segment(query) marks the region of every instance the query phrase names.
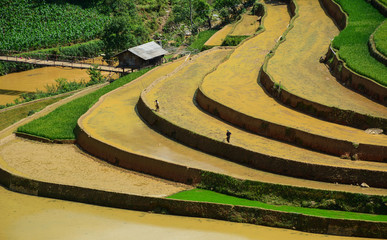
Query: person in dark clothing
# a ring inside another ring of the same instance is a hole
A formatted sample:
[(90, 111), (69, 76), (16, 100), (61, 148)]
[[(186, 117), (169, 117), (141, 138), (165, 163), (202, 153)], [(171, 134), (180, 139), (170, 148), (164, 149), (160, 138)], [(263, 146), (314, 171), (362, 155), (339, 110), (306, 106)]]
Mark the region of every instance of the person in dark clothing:
[(159, 111), (159, 104), (158, 100), (155, 100), (155, 110), (158, 111)]
[(230, 139), (231, 133), (228, 129), (227, 131), (226, 134), (226, 139), (228, 143), (230, 143)]

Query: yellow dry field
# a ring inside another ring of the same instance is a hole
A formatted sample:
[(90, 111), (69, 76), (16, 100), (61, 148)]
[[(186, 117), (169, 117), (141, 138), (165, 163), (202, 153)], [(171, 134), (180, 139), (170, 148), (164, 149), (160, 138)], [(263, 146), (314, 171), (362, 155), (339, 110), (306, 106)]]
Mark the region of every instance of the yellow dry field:
[(30, 141), (16, 138), (0, 145), (0, 162), (13, 172), (28, 178), (49, 182), (74, 186), (139, 195), (162, 197), (192, 188), (190, 186), (173, 182), (120, 168), (94, 158), (84, 153), (74, 145), (66, 144), (49, 144)]
[[(0, 76), (0, 105), (4, 105), (7, 103), (13, 103), (14, 99), (17, 99), (21, 93), (26, 92), (33, 92), (38, 89), (44, 91), (46, 90), (46, 85), (56, 85), (55, 79), (64, 78), (70, 81), (76, 81), (78, 82), (82, 80), (89, 81), (90, 79), (89, 75), (87, 74), (87, 70), (79, 69), (56, 67), (44, 67), (21, 72), (8, 74), (4, 76)], [(102, 72), (103, 75), (106, 76), (110, 73), (107, 72)], [(117, 75), (114, 75), (114, 78), (117, 78)]]
[(259, 26), (258, 16), (245, 14), (242, 18), (240, 22), (236, 25), (234, 29), (229, 35), (232, 36), (249, 36), (254, 34), (257, 30)]
[[(160, 66), (142, 77), (104, 96), (102, 100), (80, 119), (80, 123), (88, 134), (101, 141), (122, 149), (126, 151), (164, 161), (195, 168), (202, 169), (232, 176), (237, 178), (281, 184), (320, 189), (354, 192), (368, 194), (387, 195), (387, 190), (371, 188), (365, 189), (355, 186), (325, 183), (294, 178), (273, 174), (253, 169), (219, 158), (197, 151), (164, 137), (151, 129), (141, 120), (136, 112), (135, 108), (140, 92), (152, 82), (166, 75), (173, 77), (172, 72), (181, 65), (186, 65), (190, 62), (181, 62), (186, 60), (182, 58), (180, 61), (170, 64)], [(172, 107), (180, 104), (177, 102), (167, 102), (160, 98), (160, 106), (162, 111), (168, 106)], [(197, 84), (189, 93), (186, 98), (192, 106), (192, 95), (197, 86)], [(175, 109), (175, 113), (178, 115), (181, 108)], [(179, 73), (181, 77), (180, 72), (176, 71), (175, 75)], [(185, 72), (184, 67), (180, 71)], [(172, 97), (177, 94), (173, 92)], [(221, 54), (223, 56), (229, 52)], [(188, 113), (187, 117), (192, 114)], [(199, 111), (203, 115), (208, 116)], [(192, 84), (187, 81), (187, 84)]]
[(293, 128), (334, 139), (339, 139), (354, 142), (374, 145), (387, 146), (387, 136), (383, 134), (381, 135), (374, 135), (368, 134), (361, 130), (340, 125), (320, 120), (290, 109), (282, 105), (266, 94), (262, 88), (257, 83), (259, 68), (263, 62), (265, 55), (275, 44), (275, 40), (279, 38), (285, 29), (289, 21), (289, 15), (286, 9), (286, 5), (278, 5), (274, 6), (269, 4), (267, 6), (268, 15), (264, 22), (266, 31), (247, 41), (237, 48), (227, 61), (219, 66), (216, 71), (208, 75), (204, 80), (202, 84), (202, 90), (207, 96), (220, 103), (244, 114), (284, 126)]
[(204, 45), (207, 46), (220, 46), (223, 42), (226, 37), (232, 29), (233, 27), (232, 23), (227, 25), (222, 28), (222, 29), (217, 32), (209, 39), (208, 39)]
[(321, 7), (318, 0), (297, 0), (299, 8), (299, 16), (294, 23), (294, 27), (288, 34), (285, 42), (280, 45), (273, 58), (269, 60), (268, 69), (268, 73), (273, 77), (274, 81), (281, 84), (285, 89), (294, 94), (299, 96), (324, 105), (331, 106), (346, 110), (351, 110), (363, 114), (368, 114), (373, 116), (387, 118), (387, 108), (368, 99), (342, 86), (330, 73), (327, 67), (323, 64), (319, 62), (320, 57), (325, 55), (328, 49), (331, 39), (338, 35), (339, 31), (332, 20), (329, 18)]
[(157, 83), (152, 89), (148, 89), (148, 92), (145, 97), (146, 102), (150, 104), (157, 98), (160, 102), (160, 111), (157, 113), (172, 123), (188, 130), (215, 140), (225, 142), (226, 130), (229, 129), (232, 133), (231, 140), (231, 144), (270, 156), (277, 157), (299, 162), (347, 168), (376, 170), (379, 171), (387, 171), (387, 165), (383, 163), (358, 161), (347, 161), (340, 158), (311, 151), (296, 147), (282, 142), (276, 141), (243, 131), (211, 116), (197, 108), (193, 102), (194, 95), (197, 88), (205, 74), (213, 68), (215, 63), (219, 63), (225, 56), (228, 51), (215, 49), (212, 51), (207, 51), (193, 59), (191, 63), (175, 74), (164, 80)]

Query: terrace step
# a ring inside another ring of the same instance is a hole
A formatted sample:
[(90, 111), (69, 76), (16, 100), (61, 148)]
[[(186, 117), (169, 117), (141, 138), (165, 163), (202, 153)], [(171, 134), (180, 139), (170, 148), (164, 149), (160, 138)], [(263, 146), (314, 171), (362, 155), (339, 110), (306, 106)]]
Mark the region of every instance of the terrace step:
[[(78, 124), (84, 133), (77, 140), (80, 146), (94, 155), (125, 168), (136, 170), (176, 181), (182, 181), (189, 173), (189, 169), (198, 169), (228, 175), (236, 178), (312, 189), (357, 193), (371, 195), (387, 195), (387, 189), (375, 188), (362, 188), (358, 186), (337, 184), (307, 180), (274, 174), (254, 169), (194, 150), (165, 137), (149, 128), (139, 117), (135, 107), (139, 95), (143, 88), (159, 78), (163, 78), (179, 66), (179, 62), (163, 65), (151, 71), (140, 78), (102, 97), (98, 103), (79, 119)], [(161, 101), (161, 109), (164, 109), (164, 103)], [(185, 171), (176, 170), (180, 166)], [(159, 166), (155, 169), (154, 165)]]
[[(375, 127), (386, 128), (387, 124), (387, 108), (380, 104), (376, 103), (365, 97), (348, 89), (340, 84), (331, 74), (325, 65), (319, 62), (320, 57), (325, 55), (332, 38), (337, 35), (339, 31), (332, 20), (325, 13), (318, 0), (297, 0), (299, 15), (294, 22), (294, 26), (286, 36), (286, 41), (280, 44), (274, 55), (268, 62), (267, 67), (264, 71), (270, 75), (273, 81), (280, 85), (282, 89), (279, 97), (283, 103), (295, 107), (299, 110), (340, 124), (346, 124), (363, 129), (366, 127)], [(273, 92), (269, 85), (263, 83), (269, 92)], [(261, 74), (261, 81), (265, 80), (267, 74)], [(370, 124), (369, 121), (375, 121)]]
[[(181, 70), (170, 77), (155, 83), (143, 91), (137, 105), (137, 109), (142, 118), (158, 131), (169, 137), (196, 149), (239, 163), (258, 169), (284, 175), (326, 182), (337, 182), (345, 184), (360, 184), (364, 182), (373, 187), (386, 188), (387, 183), (379, 180), (387, 176), (387, 165), (382, 163), (358, 161), (344, 161), (339, 158), (303, 149), (291, 145), (248, 133), (212, 117), (198, 109), (193, 103), (192, 99), (198, 86), (203, 78), (213, 67), (213, 63), (219, 59), (224, 58), (226, 50), (216, 49), (195, 56), (191, 62)], [(157, 98), (160, 102), (160, 112), (155, 112), (152, 102)], [(231, 143), (226, 143), (225, 135), (227, 128), (232, 132)]]
[(355, 157), (359, 159), (371, 161), (387, 162), (387, 135), (374, 135), (368, 134), (361, 130), (320, 120), (293, 110), (280, 104), (266, 93), (257, 83), (259, 68), (262, 64), (266, 55), (275, 45), (274, 39), (278, 39), (285, 30), (290, 19), (285, 6), (281, 8), (267, 4), (267, 14), (264, 21), (265, 31), (243, 43), (233, 52), (228, 60), (218, 66), (216, 70), (206, 76), (199, 88), (196, 97), (198, 104), (205, 110), (230, 123), (254, 133), (282, 141), (289, 142), (298, 146), (338, 156)]

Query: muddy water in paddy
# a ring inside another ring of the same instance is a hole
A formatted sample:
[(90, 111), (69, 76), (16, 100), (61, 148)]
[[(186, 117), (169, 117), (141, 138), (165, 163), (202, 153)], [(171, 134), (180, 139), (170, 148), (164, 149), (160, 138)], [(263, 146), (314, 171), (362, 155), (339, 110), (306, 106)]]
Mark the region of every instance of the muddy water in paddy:
[[(89, 81), (90, 78), (86, 71), (88, 70), (79, 69), (56, 67), (46, 67), (15, 73), (13, 73), (0, 77), (0, 105), (4, 105), (7, 103), (12, 103), (14, 99), (17, 99), (21, 93), (26, 92), (33, 92), (38, 89), (43, 91), (46, 90), (45, 86), (55, 84), (55, 80), (59, 78), (64, 78), (70, 81), (79, 81), (84, 80)], [(104, 74), (102, 75), (107, 75), (108, 73), (101, 72)]]
[(0, 219), (0, 240), (47, 240), (51, 239), (62, 240), (95, 240), (114, 239), (118, 240), (125, 239), (190, 239), (194, 240), (204, 239), (240, 240), (245, 239), (268, 240), (292, 239), (303, 240), (315, 239), (336, 240), (360, 240), (366, 238), (352, 238), (304, 233), (296, 231), (238, 223), (234, 223), (208, 219), (193, 218), (163, 215), (109, 208), (52, 199), (30, 196), (12, 192), (0, 187), (0, 211), (2, 215)]

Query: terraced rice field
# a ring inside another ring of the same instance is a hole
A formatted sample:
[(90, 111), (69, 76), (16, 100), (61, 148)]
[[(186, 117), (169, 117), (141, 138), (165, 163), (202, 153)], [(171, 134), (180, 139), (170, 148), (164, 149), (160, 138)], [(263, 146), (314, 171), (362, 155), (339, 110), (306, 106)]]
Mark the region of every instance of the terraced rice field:
[(204, 45), (205, 46), (218, 46), (222, 45), (223, 42), (226, 37), (230, 32), (232, 30), (233, 26), (232, 24), (229, 24), (225, 26), (211, 37)]
[[(192, 188), (191, 186), (164, 180), (152, 177), (123, 169), (109, 164), (85, 154), (78, 148), (74, 145), (63, 144), (65, 145), (48, 144), (19, 139), (15, 139), (0, 145), (0, 166), (5, 166), (5, 168), (18, 173), (25, 177), (43, 181), (68, 185), (132, 194), (163, 197), (184, 190)], [(23, 151), (18, 150), (23, 149)]]
[[(136, 112), (135, 108), (140, 92), (151, 83), (159, 78), (163, 79), (168, 73), (173, 72), (180, 66), (185, 59), (183, 59), (175, 63), (159, 67), (141, 78), (107, 95), (79, 121), (87, 133), (101, 141), (129, 152), (143, 156), (150, 157), (158, 160), (228, 175), (238, 178), (259, 181), (319, 189), (327, 189), (332, 190), (374, 194), (387, 194), (387, 190), (374, 188), (364, 189), (354, 186), (318, 182), (277, 175), (253, 169), (219, 158), (199, 152), (164, 137), (151, 129), (141, 120)], [(177, 100), (178, 95), (174, 101), (165, 101), (161, 98), (159, 99), (160, 103), (161, 111), (165, 111), (167, 106), (173, 107), (180, 104)], [(190, 84), (184, 77), (183, 83)], [(177, 72), (169, 76), (173, 77), (176, 73), (185, 74)], [(190, 100), (192, 105), (192, 97), (187, 96)], [(202, 119), (201, 122), (206, 122), (207, 119)], [(218, 136), (223, 139), (223, 133)]]
[[(257, 83), (259, 69), (265, 56), (273, 47), (286, 28), (290, 18), (286, 5), (266, 1), (268, 14), (264, 22), (266, 31), (246, 41), (236, 49), (226, 48), (216, 48), (196, 55), (183, 58), (156, 68), (132, 82), (105, 95), (77, 122), (86, 134), (103, 143), (135, 155), (150, 158), (155, 161), (175, 164), (223, 174), (242, 179), (317, 189), (351, 192), (367, 195), (380, 195), (387, 196), (387, 188), (362, 188), (358, 186), (319, 182), (278, 175), (254, 169), (192, 149), (162, 135), (145, 123), (136, 106), (140, 95), (146, 105), (153, 109), (155, 100), (159, 101), (160, 109), (151, 111), (152, 116), (157, 116), (204, 139), (210, 139), (222, 145), (225, 150), (235, 147), (270, 157), (274, 162), (278, 158), (307, 165), (318, 165), (348, 169), (370, 170), (382, 172), (387, 172), (387, 165), (383, 163), (344, 160), (337, 157), (300, 148), (293, 145), (252, 134), (238, 127), (233, 126), (203, 111), (194, 100), (198, 86), (209, 96), (216, 101), (242, 113), (271, 122), (319, 135), (362, 143), (381, 145), (387, 145), (386, 135), (374, 136), (366, 135), (362, 131), (321, 121), (291, 110), (279, 104), (266, 94)], [(147, 176), (118, 168), (87, 155), (72, 145), (56, 145), (39, 143), (8, 137), (0, 142), (0, 167), (20, 175), (45, 181), (117, 192), (140, 194), (146, 196), (163, 196), (192, 187)], [(335, 81), (324, 66), (318, 63), (319, 57), (327, 51), (327, 40), (338, 31), (332, 22), (325, 14), (317, 0), (297, 0), (300, 10), (300, 15), (284, 43), (279, 47), (268, 68), (269, 73), (287, 89), (293, 92), (289, 87), (294, 87), (307, 96), (314, 90), (319, 89), (318, 99), (328, 105), (342, 103), (339, 107), (377, 116), (387, 117), (387, 109), (356, 94), (357, 98), (339, 84), (335, 85)], [(226, 143), (226, 130), (230, 130), (232, 134), (230, 143)], [(295, 169), (288, 169), (288, 176)], [(332, 90), (332, 95), (323, 92)], [(339, 100), (331, 100), (334, 96)], [(213, 40), (219, 41), (219, 36)], [(183, 136), (188, 138), (193, 135)]]
[[(219, 65), (216, 70), (205, 77), (201, 86), (201, 90), (210, 98), (240, 113), (259, 119), (320, 136), (324, 136), (331, 139), (340, 139), (344, 141), (359, 142), (365, 144), (381, 146), (387, 146), (387, 135), (373, 135), (365, 133), (364, 131), (320, 120), (290, 109), (280, 104), (268, 95), (257, 83), (259, 68), (261, 66), (266, 55), (275, 45), (275, 40), (279, 38), (284, 31), (290, 19), (286, 9), (286, 5), (267, 5), (267, 9), (268, 15), (265, 19), (264, 23), (266, 30), (257, 36), (245, 42), (235, 50), (227, 61)], [(236, 121), (241, 114), (237, 113), (232, 118)]]
[(259, 26), (260, 25), (258, 20), (259, 20), (258, 16), (254, 15), (244, 14), (242, 17), (241, 21), (237, 24), (231, 33), (228, 34), (231, 36), (249, 36), (254, 34), (257, 30)]
[(294, 28), (286, 35), (286, 41), (281, 44), (276, 51), (274, 57), (269, 60), (267, 71), (272, 76), (274, 81), (281, 84), (285, 89), (294, 94), (303, 98), (328, 106), (356, 112), (382, 118), (387, 118), (387, 108), (368, 99), (342, 86), (330, 73), (326, 66), (319, 62), (320, 57), (325, 55), (329, 46), (331, 39), (339, 33), (339, 31), (332, 20), (327, 16), (317, 0), (298, 0), (297, 3), (299, 7), (299, 16), (294, 23)]
[(145, 102), (150, 103), (157, 99), (161, 102), (159, 115), (163, 118), (176, 125), (207, 138), (213, 139), (220, 142), (225, 142), (226, 130), (229, 129), (232, 133), (231, 144), (246, 149), (266, 155), (281, 158), (288, 159), (292, 161), (329, 166), (335, 166), (343, 168), (366, 169), (371, 169), (379, 171), (387, 171), (387, 166), (382, 163), (355, 161), (343, 161), (339, 158), (295, 147), (295, 146), (272, 140), (249, 133), (225, 123), (203, 112), (192, 103), (192, 99), (199, 84), (207, 72), (212, 69), (207, 63), (219, 58), (214, 55), (221, 50), (217, 50), (214, 52), (208, 52), (196, 58), (188, 65), (180, 71), (165, 80), (154, 84), (154, 86), (146, 90), (143, 96)]

